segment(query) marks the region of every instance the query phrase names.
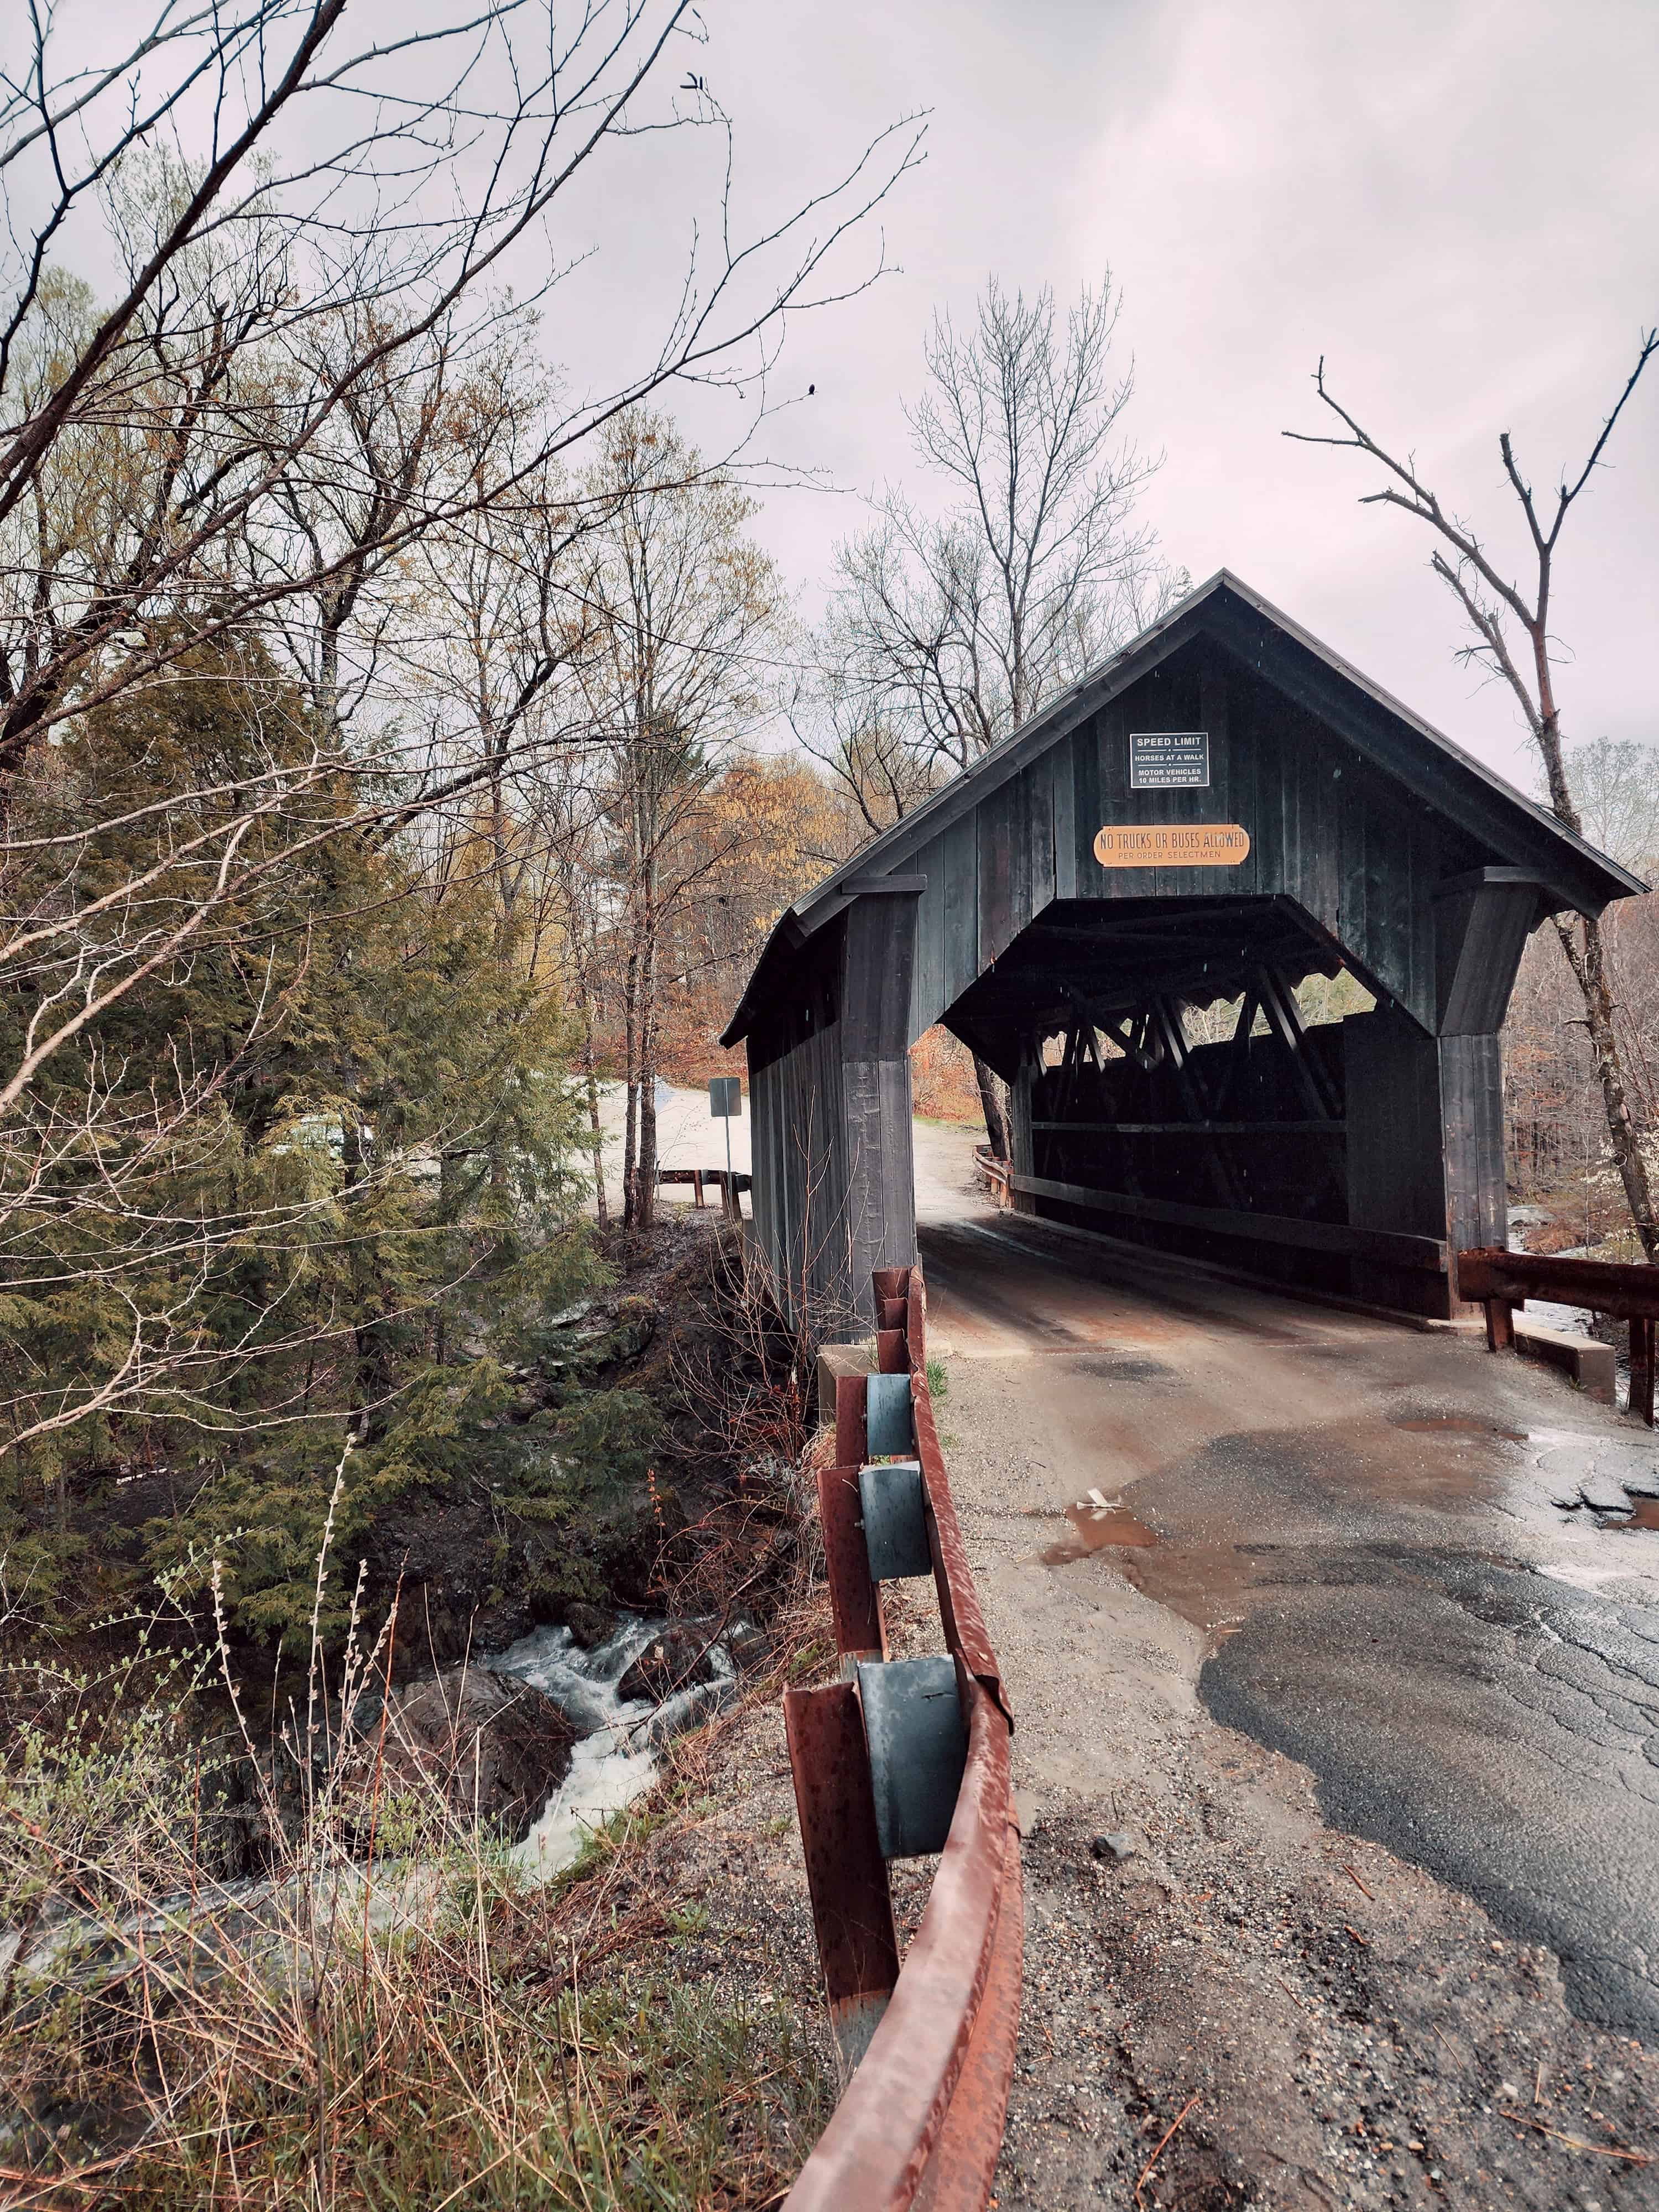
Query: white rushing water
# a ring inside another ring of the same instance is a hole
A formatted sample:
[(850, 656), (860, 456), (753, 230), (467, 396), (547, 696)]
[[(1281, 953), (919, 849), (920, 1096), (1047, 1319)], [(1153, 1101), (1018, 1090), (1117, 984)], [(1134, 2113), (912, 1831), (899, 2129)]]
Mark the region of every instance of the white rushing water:
[(482, 1662), (496, 1673), (522, 1680), (556, 1702), (583, 1735), (574, 1748), (570, 1769), (512, 1856), (532, 1879), (545, 1880), (575, 1860), (590, 1833), (644, 1793), (658, 1777), (655, 1752), (671, 1735), (720, 1710), (732, 1695), (736, 1674), (723, 1643), (711, 1644), (706, 1662), (711, 1679), (680, 1689), (661, 1704), (621, 1698), (617, 1686), (631, 1665), (668, 1627), (661, 1620), (628, 1618), (604, 1644), (585, 1651), (563, 1626), (538, 1630)]
[[(476, 1663), (538, 1688), (557, 1704), (580, 1732), (568, 1773), (511, 1857), (531, 1881), (545, 1881), (574, 1861), (592, 1831), (646, 1792), (658, 1776), (656, 1753), (672, 1735), (724, 1708), (736, 1691), (736, 1672), (724, 1642), (711, 1643), (698, 1670), (709, 1679), (688, 1685), (662, 1702), (621, 1698), (617, 1686), (635, 1660), (670, 1628), (664, 1620), (627, 1616), (605, 1644), (585, 1651), (563, 1627), (539, 1630)], [(430, 1914), (437, 1876), (434, 1867), (416, 1860), (366, 1869), (349, 1863), (336, 1863), (319, 1879), (315, 1908), (318, 1929), (325, 1930), (339, 1910), (356, 1911), (367, 1899), (370, 1926), (383, 1929), (417, 1923)], [(109, 1927), (72, 1917), (41, 1931), (30, 1945), (25, 1969), (37, 1975), (91, 1936), (176, 1935), (197, 1913), (202, 1899), (193, 1891), (123, 1916)], [(309, 1877), (255, 1877), (208, 1884), (216, 1911), (238, 1915), (246, 1944), (273, 1942)], [(22, 1936), (16, 1929), (0, 1929), (0, 1978), (9, 1973)]]

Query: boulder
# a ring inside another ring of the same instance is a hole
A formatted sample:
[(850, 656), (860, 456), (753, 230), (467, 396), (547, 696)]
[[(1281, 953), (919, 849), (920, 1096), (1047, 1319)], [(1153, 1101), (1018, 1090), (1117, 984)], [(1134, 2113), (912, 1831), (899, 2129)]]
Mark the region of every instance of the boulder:
[(393, 1787), (411, 1787), (422, 1782), (438, 1790), (453, 1809), (466, 1818), (476, 1805), (478, 1814), (521, 1838), (568, 1771), (578, 1731), (561, 1709), (539, 1689), (474, 1667), (457, 1667), (393, 1690), (389, 1704), (384, 1747), (384, 1770)]
[(564, 1620), (574, 1642), (582, 1650), (592, 1650), (605, 1643), (616, 1630), (616, 1618), (613, 1613), (580, 1601), (574, 1601), (565, 1609)]
[(617, 1694), (623, 1700), (659, 1703), (678, 1690), (714, 1679), (715, 1669), (709, 1647), (714, 1624), (678, 1623), (669, 1625), (641, 1652), (618, 1680)]

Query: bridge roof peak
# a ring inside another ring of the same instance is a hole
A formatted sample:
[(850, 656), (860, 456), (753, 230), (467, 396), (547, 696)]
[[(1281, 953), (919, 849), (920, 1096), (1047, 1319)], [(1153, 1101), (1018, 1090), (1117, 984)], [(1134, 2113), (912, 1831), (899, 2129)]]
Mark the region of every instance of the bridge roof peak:
[(1647, 886), (1382, 688), (1225, 568), (1221, 569), (1066, 690), (792, 905), (775, 927), (721, 1042), (730, 1047), (744, 1038), (787, 977), (803, 944), (856, 899), (878, 888), (919, 888), (877, 879), (908, 878), (924, 850), (1141, 684), (1206, 655), (1213, 665), (1264, 686), (1368, 770), (1377, 787), (1391, 786), (1468, 861), (1521, 872), (1538, 885), (1542, 910), (1598, 912), (1612, 900), (1644, 892)]

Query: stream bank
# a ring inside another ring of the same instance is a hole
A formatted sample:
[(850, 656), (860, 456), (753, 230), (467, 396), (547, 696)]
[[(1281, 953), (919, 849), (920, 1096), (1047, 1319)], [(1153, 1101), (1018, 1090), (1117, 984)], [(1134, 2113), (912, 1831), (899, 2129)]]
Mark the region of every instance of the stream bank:
[[(502, 2173), (549, 2203), (770, 2203), (823, 2122), (823, 2082), (783, 1990), (696, 1951), (718, 1900), (693, 1868), (712, 1802), (747, 1798), (750, 1778), (713, 1748), (757, 1699), (775, 1701), (790, 1664), (810, 1559), (788, 1444), (800, 1413), (768, 1319), (738, 1299), (714, 1223), (674, 1224), (653, 1245), (647, 1291), (636, 1269), (563, 1327), (584, 1384), (652, 1407), (649, 1455), (573, 1521), (562, 1499), (540, 1516), (459, 1477), (379, 1518), (351, 1638), (317, 1643), (309, 1671), (282, 1672), (228, 1639), (219, 1652), (90, 1644), (58, 1658), (17, 1742), (34, 1748), (9, 1769), (3, 1915), (24, 1939), (0, 1965), (0, 2162), (9, 2203), (214, 2204), (228, 2160), (239, 2205), (356, 2200), (371, 2167), (383, 2203), (430, 2203), (466, 2179)], [(468, 1750), (472, 1723), (522, 1705), (531, 1719), (519, 1742)], [(514, 1386), (529, 1432), (561, 1386), (544, 1368)], [(530, 1801), (522, 1752), (541, 1743), (556, 1785)], [(396, 1599), (397, 1639), (374, 1640), (375, 1600)], [(393, 1755), (398, 1714), (419, 1718), (405, 1761)], [(215, 1804), (216, 1768), (241, 1775), (230, 1805)], [(480, 1819), (485, 1775), (500, 1801)], [(239, 1659), (256, 1664), (237, 1701)]]

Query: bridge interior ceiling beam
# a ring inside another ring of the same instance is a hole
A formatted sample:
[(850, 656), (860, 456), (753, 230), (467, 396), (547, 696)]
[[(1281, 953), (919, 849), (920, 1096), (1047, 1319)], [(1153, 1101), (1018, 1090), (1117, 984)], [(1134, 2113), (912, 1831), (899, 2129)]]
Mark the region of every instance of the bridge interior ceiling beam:
[(1280, 981), (1286, 997), (1310, 975), (1334, 977), (1345, 965), (1343, 954), (1289, 900), (1139, 902), (1126, 914), (1125, 902), (1059, 903), (1021, 933), (999, 960), (945, 1013), (944, 1024), (1011, 1082), (1032, 1040), (1071, 1027), (1077, 1002), (1085, 1000), (1102, 1027), (1149, 1008), (1156, 1000), (1200, 1005), (1258, 991), (1263, 971)]

